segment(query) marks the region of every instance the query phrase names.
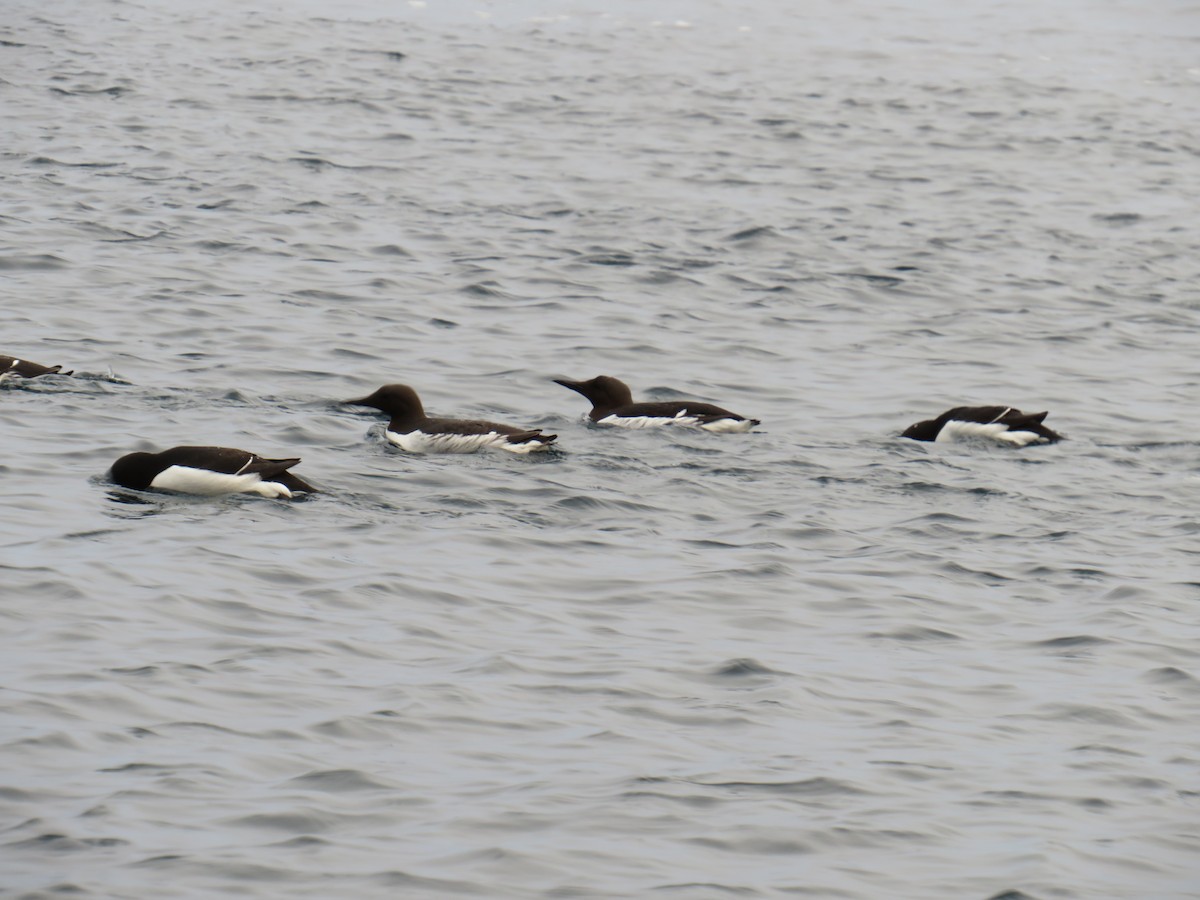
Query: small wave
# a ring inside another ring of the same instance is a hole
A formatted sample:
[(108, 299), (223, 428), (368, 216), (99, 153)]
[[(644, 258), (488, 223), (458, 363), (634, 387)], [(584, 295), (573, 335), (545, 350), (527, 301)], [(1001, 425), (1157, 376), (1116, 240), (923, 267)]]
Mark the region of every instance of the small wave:
[(299, 786), (326, 792), (339, 793), (350, 791), (394, 790), (397, 786), (372, 777), (360, 771), (347, 769), (316, 771), (290, 779), (289, 783)]
[(30, 850), (47, 850), (57, 854), (88, 851), (98, 848), (108, 848), (131, 845), (130, 841), (120, 838), (107, 837), (101, 838), (73, 838), (60, 833), (46, 833), (35, 837), (7, 844), (6, 847)]
[(1055, 650), (1074, 650), (1078, 649), (1096, 647), (1111, 643), (1109, 640), (1091, 635), (1073, 635), (1062, 637), (1032, 642), (1031, 646)]
[(841, 780), (825, 777), (789, 781), (740, 781), (708, 782), (696, 780), (687, 780), (689, 784), (740, 793), (756, 793), (810, 797), (844, 795), (860, 795), (870, 793)]
[(927, 627), (912, 626), (892, 631), (871, 633), (868, 637), (894, 640), (909, 643), (956, 641), (962, 639), (957, 635), (948, 631)]
[(722, 664), (711, 673), (720, 678), (741, 678), (751, 676), (783, 674), (750, 658), (733, 659)]
[(597, 253), (579, 257), (578, 261), (591, 265), (601, 266), (622, 267), (634, 266), (636, 260), (633, 255), (624, 253)]
[(63, 258), (50, 254), (37, 254), (35, 255), (0, 255), (0, 270), (23, 270), (42, 271), (66, 268), (70, 263)]
[(301, 164), (310, 168), (319, 169), (326, 168), (365, 172), (371, 171), (382, 172), (397, 172), (395, 167), (378, 164), (357, 164), (340, 163), (320, 157), (291, 157), (287, 161)]
[(114, 98), (123, 96), (125, 94), (130, 93), (131, 89), (127, 87), (117, 86), (113, 86), (94, 88), (82, 88), (66, 89), (55, 87), (50, 88), (51, 92), (64, 96), (81, 96), (106, 95)]
[(1146, 680), (1161, 684), (1172, 684), (1194, 686), (1200, 684), (1200, 679), (1181, 669), (1175, 667), (1167, 666), (1151, 670), (1143, 676)]
[(882, 287), (897, 287), (904, 284), (904, 279), (896, 276), (891, 276), (857, 272), (839, 272), (833, 274), (839, 277), (860, 279)]

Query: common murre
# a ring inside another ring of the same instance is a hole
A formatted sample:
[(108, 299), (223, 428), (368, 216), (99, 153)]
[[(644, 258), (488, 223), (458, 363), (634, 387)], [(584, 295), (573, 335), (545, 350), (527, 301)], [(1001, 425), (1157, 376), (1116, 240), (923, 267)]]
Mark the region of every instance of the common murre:
[(589, 419), (597, 424), (631, 428), (641, 428), (674, 425), (694, 426), (716, 433), (744, 433), (760, 423), (757, 419), (747, 418), (717, 406), (697, 401), (679, 400), (634, 403), (628, 386), (617, 378), (601, 375), (586, 381), (554, 379), (556, 383), (579, 393), (593, 404)]
[(920, 441), (937, 442), (951, 442), (964, 439), (982, 438), (1018, 447), (1036, 443), (1054, 443), (1064, 437), (1042, 424), (1049, 412), (1025, 413), (1013, 407), (987, 406), (983, 407), (956, 407), (933, 419), (919, 422), (906, 429), (900, 436)]
[(240, 449), (205, 446), (179, 446), (159, 453), (135, 452), (122, 457), (113, 464), (111, 471), (112, 480), (125, 487), (136, 490), (153, 489), (209, 496), (243, 492), (255, 493), (268, 498), (292, 497), (294, 493), (313, 492), (318, 490), (287, 470), (300, 462), (300, 458), (268, 459)]
[(51, 374), (73, 375), (73, 371), (61, 372), (62, 365), (46, 366), (23, 359), (5, 355), (0, 355), (0, 377), (12, 375), (30, 378)]
[(389, 441), (404, 450), (417, 453), (465, 453), (486, 449), (498, 449), (521, 454), (547, 450), (558, 436), (553, 434), (543, 434), (540, 429), (524, 429), (488, 421), (430, 417), (426, 415), (419, 397), (411, 387), (401, 384), (390, 384), (361, 399), (345, 401), (349, 405), (365, 406), (380, 410), (391, 417), (385, 433)]

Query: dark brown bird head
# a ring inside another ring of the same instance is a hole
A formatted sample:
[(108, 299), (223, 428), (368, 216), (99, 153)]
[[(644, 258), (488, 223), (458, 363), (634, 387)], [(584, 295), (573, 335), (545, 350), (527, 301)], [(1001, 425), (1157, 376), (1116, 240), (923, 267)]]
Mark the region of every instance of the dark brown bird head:
[(414, 418), (424, 418), (424, 412), (422, 404), (416, 392), (411, 387), (401, 384), (390, 384), (380, 388), (370, 395), (361, 399), (345, 401), (348, 405), (364, 406), (378, 409), (395, 419)]
[(602, 375), (586, 381), (574, 381), (563, 379), (553, 379), (557, 383), (579, 393), (589, 400), (597, 411), (614, 409), (633, 403), (630, 389), (626, 384), (614, 377)]

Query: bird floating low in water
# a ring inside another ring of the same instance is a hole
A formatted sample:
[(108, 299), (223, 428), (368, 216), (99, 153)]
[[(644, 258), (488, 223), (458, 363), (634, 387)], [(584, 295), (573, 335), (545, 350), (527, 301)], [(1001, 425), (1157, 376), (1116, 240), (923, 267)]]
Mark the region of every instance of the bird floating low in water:
[(159, 453), (137, 452), (120, 457), (111, 468), (111, 479), (124, 487), (136, 490), (152, 489), (209, 496), (246, 492), (270, 498), (290, 498), (297, 493), (312, 493), (318, 490), (287, 470), (300, 462), (300, 458), (268, 459), (240, 449), (205, 446), (179, 446)]
[(698, 427), (714, 433), (744, 433), (760, 423), (757, 419), (747, 418), (717, 406), (697, 401), (679, 400), (634, 403), (629, 387), (617, 378), (601, 375), (586, 381), (554, 379), (556, 383), (580, 393), (594, 405), (588, 417), (596, 424), (629, 428), (643, 428), (673, 425)]
[(415, 390), (404, 384), (392, 384), (383, 386), (367, 397), (344, 402), (350, 405), (365, 406), (380, 410), (391, 417), (385, 433), (390, 442), (404, 450), (417, 453), (464, 453), (487, 449), (498, 449), (522, 454), (547, 450), (558, 437), (553, 434), (543, 434), (540, 429), (527, 429), (486, 421), (428, 417)]
[(906, 429), (900, 436), (920, 441), (949, 442), (974, 438), (988, 439), (1003, 444), (1021, 447), (1031, 444), (1057, 442), (1064, 437), (1042, 424), (1049, 412), (1027, 413), (1012, 407), (986, 406), (982, 407), (956, 407), (933, 419), (919, 422)]

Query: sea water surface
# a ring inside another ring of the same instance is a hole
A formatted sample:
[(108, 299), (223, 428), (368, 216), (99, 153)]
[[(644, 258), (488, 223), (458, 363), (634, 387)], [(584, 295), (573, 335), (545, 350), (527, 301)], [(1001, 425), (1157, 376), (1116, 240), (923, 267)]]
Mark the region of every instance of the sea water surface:
[[(1200, 194), (1200, 13), (1172, 0), (749, 2), (353, 2), (8, 0), (1, 11), (0, 350), (76, 373), (0, 384), (0, 893), (7, 897), (460, 897), (1175, 898), (1200, 896), (1200, 300), (1195, 200)], [(292, 457), (323, 493), (293, 502), (142, 494), (114, 488), (104, 474), (120, 454), (209, 443)], [(487, 417), (558, 433), (560, 450), (544, 455), (409, 456), (387, 445), (374, 412), (340, 404), (392, 381), (414, 385), (433, 414)], [(622, 377), (640, 398), (697, 397), (763, 420), (752, 434), (604, 430), (586, 424), (586, 402), (551, 379)], [(1024, 450), (900, 441), (903, 427), (965, 402), (1046, 409), (1067, 442)]]

